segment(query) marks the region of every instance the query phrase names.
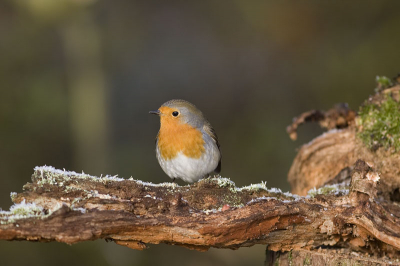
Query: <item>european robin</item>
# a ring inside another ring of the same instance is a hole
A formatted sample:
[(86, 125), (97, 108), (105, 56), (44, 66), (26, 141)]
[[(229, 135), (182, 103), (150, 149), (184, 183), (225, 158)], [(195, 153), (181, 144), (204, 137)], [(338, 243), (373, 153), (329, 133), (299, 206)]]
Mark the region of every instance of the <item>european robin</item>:
[(173, 180), (179, 178), (186, 182), (194, 182), (202, 178), (206, 177), (213, 172), (219, 173), (221, 169), (221, 154), (217, 136), (211, 125), (196, 106), (184, 100), (175, 99), (164, 103), (157, 111), (150, 111), (151, 114), (159, 115), (160, 119), (160, 129), (156, 138), (156, 153), (159, 164), (165, 173)]

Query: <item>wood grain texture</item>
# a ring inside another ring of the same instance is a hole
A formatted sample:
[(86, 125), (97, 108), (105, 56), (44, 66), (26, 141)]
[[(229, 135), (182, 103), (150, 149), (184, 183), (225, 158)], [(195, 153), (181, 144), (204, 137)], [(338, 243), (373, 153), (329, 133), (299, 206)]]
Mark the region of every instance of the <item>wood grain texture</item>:
[(262, 184), (239, 188), (226, 179), (220, 178), (205, 179), (191, 185), (183, 186), (167, 183), (159, 185), (133, 180), (126, 180), (108, 177), (101, 178), (46, 168), (36, 168), (31, 183), (25, 184), (24, 192), (11, 196), (15, 203), (34, 204), (29, 206), (36, 211), (16, 215), (18, 204), (11, 212), (0, 212), (0, 240), (56, 241), (71, 244), (83, 241), (99, 239), (111, 240), (121, 245), (136, 249), (144, 249), (147, 244), (166, 243), (204, 251), (211, 247), (235, 249), (256, 244), (267, 244), (269, 250), (282, 251), (317, 248), (323, 246), (337, 246), (378, 255), (384, 253), (397, 258), (400, 248), (400, 207), (389, 201), (382, 201), (376, 197), (376, 182), (369, 177), (377, 175), (364, 161), (358, 161), (353, 170), (351, 183), (346, 187), (327, 186), (325, 190), (315, 191), (312, 196), (300, 197), (274, 189), (268, 189)]

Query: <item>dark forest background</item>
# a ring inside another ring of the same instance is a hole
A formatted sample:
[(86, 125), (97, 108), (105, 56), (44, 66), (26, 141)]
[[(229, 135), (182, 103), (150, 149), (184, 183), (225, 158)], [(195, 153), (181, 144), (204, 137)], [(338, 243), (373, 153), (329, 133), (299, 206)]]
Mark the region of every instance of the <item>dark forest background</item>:
[[(289, 190), (286, 176), (297, 148), (322, 132), (316, 125), (300, 128), (299, 141), (292, 142), (284, 130), (293, 117), (309, 109), (330, 109), (335, 103), (346, 102), (355, 110), (375, 89), (375, 75), (395, 76), (400, 70), (399, 55), (400, 1), (394, 1), (173, 1), (37, 0), (2, 0), (0, 7), (0, 207), (7, 211), (11, 205), (10, 192), (20, 192), (24, 184), (28, 182), (35, 166), (48, 165), (93, 175), (108, 174), (160, 183), (170, 181), (160, 168), (155, 157), (154, 141), (159, 125), (158, 119), (148, 114), (166, 101), (175, 98), (186, 99), (199, 107), (213, 125), (219, 137), (223, 154), (222, 176), (230, 178), (239, 186), (266, 181), (268, 186)], [(262, 265), (265, 246), (246, 247), (236, 251), (215, 249), (202, 253), (174, 246), (154, 245), (144, 251), (137, 251), (102, 241), (88, 242), (70, 246), (58, 243), (0, 242), (0, 265)]]

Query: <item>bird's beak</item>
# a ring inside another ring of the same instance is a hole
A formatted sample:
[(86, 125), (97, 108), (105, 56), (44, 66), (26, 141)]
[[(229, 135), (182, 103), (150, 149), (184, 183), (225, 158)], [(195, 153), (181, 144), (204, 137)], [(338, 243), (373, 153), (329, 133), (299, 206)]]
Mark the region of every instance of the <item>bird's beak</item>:
[(161, 114), (159, 110), (155, 110), (157, 111), (149, 111), (150, 114), (160, 115)]

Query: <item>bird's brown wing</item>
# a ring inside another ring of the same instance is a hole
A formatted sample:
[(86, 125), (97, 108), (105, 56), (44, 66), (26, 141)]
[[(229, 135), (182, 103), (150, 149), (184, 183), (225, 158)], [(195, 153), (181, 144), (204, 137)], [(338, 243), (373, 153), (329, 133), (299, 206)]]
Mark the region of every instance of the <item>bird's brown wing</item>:
[[(218, 138), (215, 131), (211, 125), (211, 124), (207, 122), (207, 123), (204, 124), (203, 129), (215, 142), (221, 154), (221, 151), (220, 146), (218, 140)], [(220, 155), (219, 161), (218, 165), (214, 171), (214, 172), (219, 173), (220, 173), (221, 169), (221, 158), (222, 156)]]

